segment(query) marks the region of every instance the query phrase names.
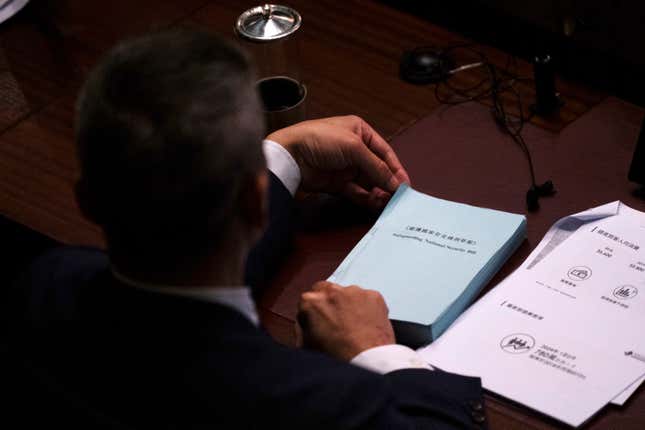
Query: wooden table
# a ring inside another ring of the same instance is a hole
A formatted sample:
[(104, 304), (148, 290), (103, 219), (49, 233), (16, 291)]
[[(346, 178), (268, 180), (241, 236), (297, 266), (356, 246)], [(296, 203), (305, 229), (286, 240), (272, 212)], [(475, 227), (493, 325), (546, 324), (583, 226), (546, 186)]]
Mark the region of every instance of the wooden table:
[[(103, 52), (122, 38), (159, 28), (181, 25), (202, 27), (232, 37), (234, 19), (254, 2), (191, 0), (115, 0), (103, 3), (80, 0), (35, 1), (21, 13), (0, 26), (0, 214), (64, 243), (104, 246), (99, 229), (82, 218), (73, 197), (73, 186), (78, 170), (73, 148), (73, 121), (75, 97), (84, 77)], [(412, 16), (371, 1), (290, 1), (304, 18), (299, 37), (303, 79), (309, 90), (307, 109), (310, 118), (353, 113), (362, 116), (384, 136), (392, 139), (404, 162), (410, 164), (416, 187), (437, 196), (523, 213), (523, 194), (528, 186), (525, 160), (511, 153), (505, 172), (517, 179), (511, 180), (475, 169), (453, 177), (436, 174), (450, 138), (455, 139), (454, 129), (442, 129), (433, 87), (405, 84), (398, 77), (398, 63), (403, 50), (423, 45), (448, 46), (471, 41)], [(606, 162), (614, 152), (601, 143), (620, 137), (619, 161), (631, 154), (642, 113), (640, 109), (571, 82), (557, 81), (565, 105), (557, 115), (547, 120), (535, 118), (527, 135), (529, 147), (540, 141), (548, 142), (535, 150), (538, 174), (552, 175), (563, 196), (543, 202), (544, 210), (529, 216), (529, 239), (502, 271), (508, 274), (526, 256), (557, 217), (595, 204), (589, 193), (575, 194), (577, 173), (551, 161), (555, 158), (577, 156), (580, 150), (605, 160), (604, 166), (613, 172), (596, 172), (594, 179), (602, 190), (596, 198), (613, 195), (642, 210), (643, 204), (622, 181), (622, 167)], [(276, 340), (294, 345), (294, 318), (297, 295), (313, 281), (327, 276), (369, 226), (370, 220), (361, 215), (331, 218), (324, 223), (310, 215), (297, 237), (295, 249), (259, 304), (263, 321)], [(556, 428), (561, 425), (516, 405), (488, 396), (488, 413), (491, 429)], [(645, 424), (645, 393), (641, 389), (623, 409), (609, 407), (589, 424), (589, 428), (643, 428)], [(441, 138), (433, 141), (434, 152), (425, 152), (435, 171), (415, 165), (417, 139), (405, 130), (434, 111), (433, 126), (442, 131)], [(452, 112), (465, 118), (480, 118), (478, 129), (487, 139), (496, 132), (482, 105), (464, 106)], [(579, 138), (587, 129), (576, 120), (592, 109), (590, 124), (606, 124), (605, 133), (588, 133), (590, 153)], [(465, 163), (480, 166), (499, 158), (496, 149), (481, 149)], [(507, 63), (508, 56), (490, 46), (474, 46), (501, 68)], [(480, 80), (482, 71), (474, 70), (457, 75), (454, 84), (466, 86)], [(518, 86), (524, 97), (525, 108), (533, 101), (531, 82)], [(530, 65), (519, 60), (518, 74), (531, 75)], [(586, 174), (597, 163), (592, 156), (579, 174)], [(498, 132), (495, 145), (504, 145)], [(305, 213), (310, 202), (303, 205)]]

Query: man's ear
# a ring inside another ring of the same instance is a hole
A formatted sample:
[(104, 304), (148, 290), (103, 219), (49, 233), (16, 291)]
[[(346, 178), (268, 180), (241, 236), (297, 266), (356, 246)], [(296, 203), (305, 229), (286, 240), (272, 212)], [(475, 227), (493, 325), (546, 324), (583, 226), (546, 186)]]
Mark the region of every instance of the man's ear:
[(243, 185), (240, 195), (240, 216), (250, 231), (261, 233), (266, 227), (268, 220), (268, 187), (269, 181), (267, 171), (263, 169), (255, 173), (248, 176)]

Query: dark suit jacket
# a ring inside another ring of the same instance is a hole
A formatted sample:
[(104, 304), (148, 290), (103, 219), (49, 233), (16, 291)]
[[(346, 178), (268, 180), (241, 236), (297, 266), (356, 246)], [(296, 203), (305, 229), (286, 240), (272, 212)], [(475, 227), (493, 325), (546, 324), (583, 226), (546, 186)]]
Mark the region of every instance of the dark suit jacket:
[[(68, 427), (140, 428), (341, 429), (426, 429), (476, 428), (481, 420), (482, 394), (479, 379), (417, 369), (401, 370), (382, 376), (314, 352), (290, 349), (279, 345), (235, 310), (222, 306), (181, 297), (152, 293), (120, 284), (107, 269), (107, 258), (101, 251), (84, 248), (61, 248), (42, 257), (20, 282), (27, 306), (15, 306), (11, 327), (13, 353), (33, 398), (40, 399), (38, 412), (26, 417), (26, 421), (42, 419), (50, 425), (58, 421)], [(288, 220), (289, 195), (276, 178), (272, 178), (272, 227), (264, 240), (249, 258), (249, 265), (256, 267), (248, 277), (256, 281), (268, 273), (266, 262), (275, 258), (267, 256), (273, 238), (281, 238), (282, 220)]]

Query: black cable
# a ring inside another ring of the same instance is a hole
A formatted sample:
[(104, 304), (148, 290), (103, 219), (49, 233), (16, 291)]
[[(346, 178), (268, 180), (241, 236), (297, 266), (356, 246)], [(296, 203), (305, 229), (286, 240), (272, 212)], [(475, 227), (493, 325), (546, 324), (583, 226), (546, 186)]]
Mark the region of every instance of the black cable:
[[(537, 201), (538, 197), (555, 193), (552, 182), (548, 181), (541, 185), (537, 185), (534, 166), (530, 151), (522, 135), (524, 125), (532, 119), (533, 111), (525, 118), (521, 94), (515, 86), (516, 82), (531, 81), (531, 78), (518, 76), (518, 66), (516, 57), (509, 54), (504, 69), (499, 69), (489, 61), (486, 55), (468, 45), (456, 45), (446, 49), (445, 53), (459, 49), (465, 49), (477, 55), (480, 59), (480, 64), (487, 70), (487, 76), (474, 85), (467, 88), (459, 88), (453, 85), (449, 79), (457, 73), (450, 73), (444, 80), (437, 83), (434, 89), (435, 97), (441, 104), (456, 105), (472, 101), (480, 101), (490, 97), (493, 106), (492, 113), (495, 121), (505, 133), (509, 135), (525, 154), (528, 163), (531, 182), (531, 187), (527, 193), (527, 205), (531, 211), (536, 210), (538, 206)], [(501, 95), (508, 92), (515, 96), (519, 116), (516, 120), (507, 114)], [(450, 94), (446, 99), (441, 94), (442, 86), (446, 87)], [(489, 85), (481, 89), (488, 81)]]
[(511, 85), (510, 90), (516, 95), (519, 115), (518, 126), (513, 130), (510, 119), (505, 110), (504, 105), (500, 99), (499, 94), (499, 87), (494, 66), (489, 65), (492, 83), (491, 82), (492, 92), (491, 96), (493, 104), (494, 114), (496, 121), (509, 136), (510, 136), (526, 155), (528, 161), (532, 187), (538, 187), (535, 177), (534, 167), (530, 151), (527, 146), (521, 133), (523, 127), (526, 121), (524, 117), (520, 93)]

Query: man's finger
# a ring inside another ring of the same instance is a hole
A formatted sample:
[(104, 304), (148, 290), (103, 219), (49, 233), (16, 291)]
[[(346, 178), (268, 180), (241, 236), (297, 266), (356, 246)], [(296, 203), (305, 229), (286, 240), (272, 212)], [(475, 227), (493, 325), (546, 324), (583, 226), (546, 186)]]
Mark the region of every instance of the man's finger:
[(327, 281), (319, 281), (314, 284), (313, 285), (311, 289), (312, 292), (318, 292), (328, 287), (326, 286), (331, 283)]
[(361, 137), (371, 151), (373, 152), (387, 164), (389, 168), (398, 179), (403, 182), (410, 183), (409, 176), (399, 160), (396, 154), (389, 144), (365, 121), (361, 120)]
[(370, 187), (378, 187), (390, 192), (394, 193), (400, 184), (400, 181), (390, 169), (388, 165), (364, 144), (356, 144), (351, 147), (351, 154), (353, 163), (359, 168), (361, 176), (364, 176), (370, 183)]
[(354, 204), (376, 210), (382, 209), (392, 195), (378, 188), (373, 189), (371, 192), (356, 183), (350, 182), (345, 185), (342, 194)]

